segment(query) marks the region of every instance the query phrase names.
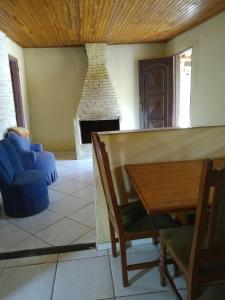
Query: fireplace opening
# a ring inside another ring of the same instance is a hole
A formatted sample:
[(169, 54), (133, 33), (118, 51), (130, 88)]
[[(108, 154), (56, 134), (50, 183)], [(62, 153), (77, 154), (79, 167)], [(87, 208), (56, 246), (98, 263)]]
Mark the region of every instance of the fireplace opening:
[(82, 144), (92, 143), (91, 142), (91, 132), (113, 131), (119, 130), (120, 129), (119, 120), (120, 119), (115, 119), (111, 120), (106, 120), (86, 121), (79, 121), (80, 127), (81, 136), (81, 140)]

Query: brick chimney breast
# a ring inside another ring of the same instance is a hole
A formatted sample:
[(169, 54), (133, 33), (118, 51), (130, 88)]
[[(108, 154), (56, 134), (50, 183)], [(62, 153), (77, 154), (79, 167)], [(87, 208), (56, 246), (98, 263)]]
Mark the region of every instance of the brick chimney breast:
[(110, 80), (106, 64), (106, 44), (102, 43), (89, 43), (85, 45), (86, 49), (88, 58), (88, 66), (87, 73), (84, 84), (79, 105), (78, 106), (76, 117), (80, 120), (103, 120), (120, 119), (120, 110), (115, 93)]
[[(88, 65), (86, 77), (84, 83), (80, 101), (77, 110), (74, 122), (74, 127), (76, 151), (76, 157), (80, 159), (92, 158), (92, 149), (90, 141), (90, 132), (95, 131), (110, 130), (118, 130), (119, 128), (120, 110), (114, 90), (108, 74), (106, 62), (106, 43), (88, 43), (85, 44), (88, 60)], [(88, 136), (84, 142), (83, 136), (88, 132)]]

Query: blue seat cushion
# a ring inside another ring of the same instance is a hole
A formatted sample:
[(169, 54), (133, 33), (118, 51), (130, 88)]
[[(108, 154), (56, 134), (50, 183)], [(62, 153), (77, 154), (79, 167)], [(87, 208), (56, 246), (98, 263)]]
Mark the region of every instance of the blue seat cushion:
[(19, 187), (24, 185), (29, 186), (36, 184), (38, 181), (41, 185), (41, 183), (43, 180), (43, 176), (44, 176), (43, 172), (36, 170), (29, 170), (22, 172), (22, 173), (15, 177), (14, 182), (9, 186), (15, 187)]

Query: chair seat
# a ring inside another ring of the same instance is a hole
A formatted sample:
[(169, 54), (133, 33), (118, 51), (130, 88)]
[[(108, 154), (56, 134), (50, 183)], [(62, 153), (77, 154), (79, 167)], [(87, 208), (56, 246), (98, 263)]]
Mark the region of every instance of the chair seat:
[(173, 250), (173, 252), (182, 264), (183, 265), (184, 265), (186, 269), (188, 267), (191, 250), (192, 241), (193, 237), (194, 226), (189, 225), (191, 226), (183, 226), (175, 228), (161, 230), (159, 231), (161, 239), (165, 242), (168, 247)]
[[(181, 227), (162, 230), (160, 230), (160, 236), (161, 238), (166, 244), (168, 248), (172, 249), (172, 253), (176, 256), (185, 269), (187, 269), (189, 265), (190, 256), (193, 237), (194, 227), (194, 226), (189, 225), (191, 226), (181, 226)], [(204, 272), (210, 270), (214, 270), (212, 269), (218, 270), (218, 268), (225, 269), (225, 262), (222, 264), (218, 265), (218, 263), (212, 261), (209, 263), (204, 262), (200, 262), (200, 272)], [(222, 251), (221, 247), (219, 252), (221, 252)]]
[(121, 205), (120, 208), (119, 206), (122, 220), (126, 233), (133, 233), (151, 231), (159, 231), (160, 229), (169, 228), (177, 226), (176, 222), (167, 214), (153, 215), (149, 215), (147, 214), (145, 209), (139, 200), (135, 202), (132, 202), (125, 205)]
[(122, 205), (119, 206), (121, 216), (123, 225), (125, 229), (129, 227), (133, 221), (137, 219), (146, 215), (146, 212), (143, 206), (140, 201), (134, 201), (136, 202), (132, 202)]
[(32, 185), (37, 183), (38, 182), (44, 183), (42, 182), (44, 182), (43, 177), (44, 179), (44, 175), (42, 171), (34, 170), (28, 170), (24, 172), (23, 172), (17, 176), (15, 178), (11, 185), (11, 186), (15, 187), (17, 186), (21, 186), (25, 184), (26, 184), (26, 186)]

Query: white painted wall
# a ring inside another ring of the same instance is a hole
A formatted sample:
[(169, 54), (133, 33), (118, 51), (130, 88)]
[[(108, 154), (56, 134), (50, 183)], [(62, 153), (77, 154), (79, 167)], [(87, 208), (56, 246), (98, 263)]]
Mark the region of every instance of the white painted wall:
[(11, 40), (7, 38), (6, 43), (7, 53), (16, 58), (17, 58), (18, 62), (19, 72), (20, 80), (21, 92), (23, 109), (25, 121), (25, 127), (28, 128), (29, 128), (29, 112), (28, 97), (27, 93), (26, 76), (25, 65), (23, 52), (23, 48), (21, 47)]
[(193, 47), (192, 76), (191, 99), (191, 125), (219, 125), (225, 124), (225, 35), (224, 31), (225, 27), (225, 12), (203, 23), (195, 28), (180, 35), (166, 44), (166, 55), (173, 55), (185, 49)]
[(6, 42), (7, 42), (6, 36), (1, 31), (0, 33), (0, 138), (4, 138), (3, 137), (9, 127), (17, 125), (16, 124), (15, 111), (14, 104), (13, 95), (9, 65), (8, 55)]
[(165, 44), (161, 43), (156, 43), (154, 44), (148, 44), (126, 45), (113, 45), (107, 47), (107, 64), (110, 77), (112, 81), (113, 86), (115, 90), (121, 110), (121, 130), (132, 129), (136, 129), (140, 128), (139, 111), (139, 78), (138, 61), (143, 59), (147, 59), (163, 57), (165, 54)]

